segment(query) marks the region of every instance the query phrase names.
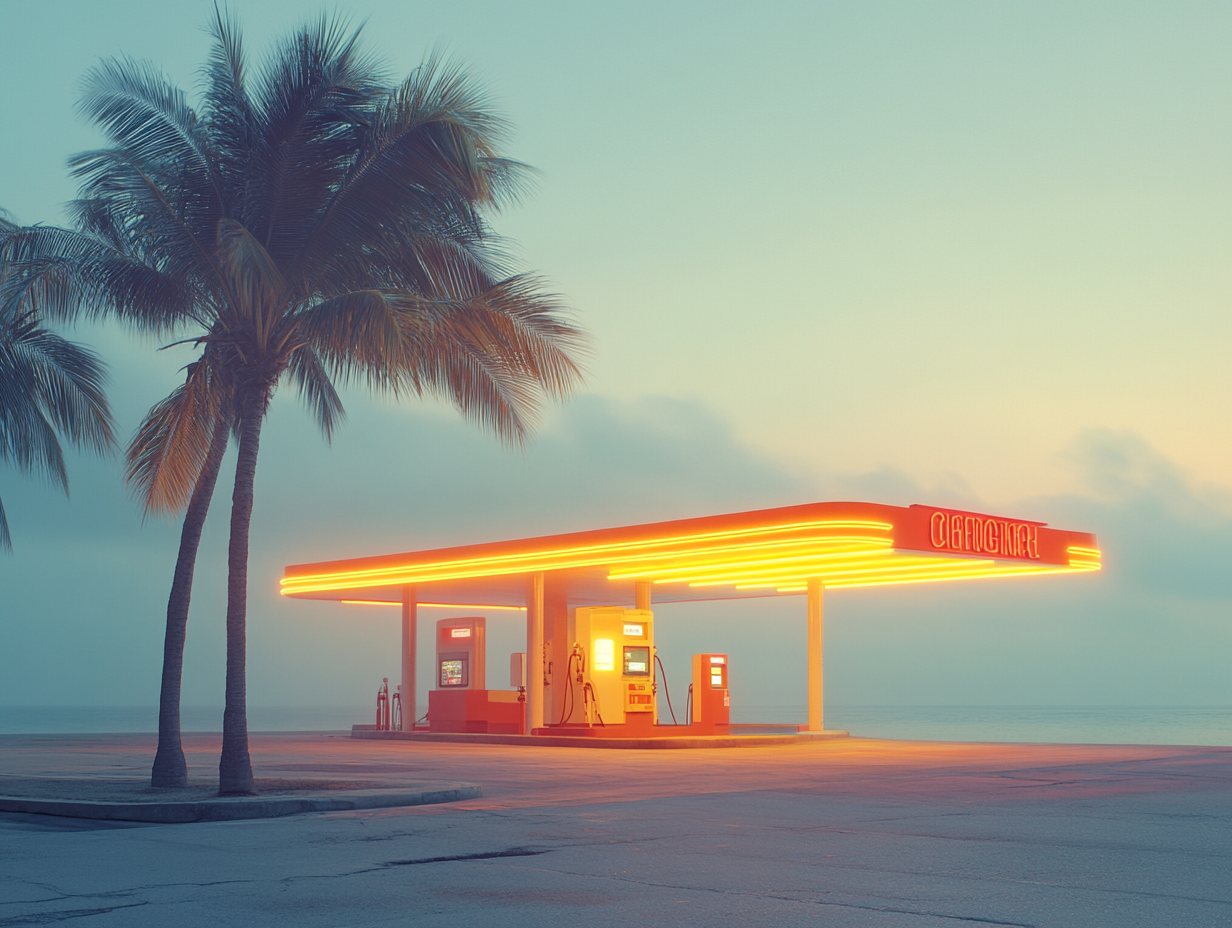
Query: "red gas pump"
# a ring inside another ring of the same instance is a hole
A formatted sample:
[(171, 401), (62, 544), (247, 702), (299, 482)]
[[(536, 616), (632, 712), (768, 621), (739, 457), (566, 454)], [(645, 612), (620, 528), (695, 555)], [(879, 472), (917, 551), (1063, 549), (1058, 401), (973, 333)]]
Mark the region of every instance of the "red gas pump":
[(390, 730), (390, 709), (388, 685), (388, 678), (383, 678), (383, 682), (378, 689), (376, 711), (376, 726), (378, 730)]
[(401, 692), (401, 686), (398, 685), (391, 698), (391, 717), (392, 715), (391, 729), (397, 731), (403, 730), (403, 716)]
[(728, 663), (726, 654), (699, 654), (693, 656), (692, 706), (690, 724), (699, 734), (727, 734), (730, 722), (730, 699), (728, 685)]

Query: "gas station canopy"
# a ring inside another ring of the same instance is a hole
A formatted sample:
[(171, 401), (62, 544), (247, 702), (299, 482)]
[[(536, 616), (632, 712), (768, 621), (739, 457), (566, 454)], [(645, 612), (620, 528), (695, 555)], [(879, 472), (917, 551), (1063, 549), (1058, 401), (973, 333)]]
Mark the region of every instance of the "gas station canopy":
[(805, 594), (811, 581), (833, 589), (1093, 571), (1100, 569), (1100, 553), (1094, 535), (1050, 528), (1044, 523), (917, 505), (901, 507), (855, 502), (821, 502), (796, 506), (448, 548), (288, 566), (281, 583), (283, 595), (299, 598), (394, 604), (402, 601), (404, 588), (413, 587), (417, 601), (482, 606), (526, 607), (528, 578), (543, 574), (570, 605), (588, 606), (633, 601), (636, 588), (650, 585), (655, 603)]

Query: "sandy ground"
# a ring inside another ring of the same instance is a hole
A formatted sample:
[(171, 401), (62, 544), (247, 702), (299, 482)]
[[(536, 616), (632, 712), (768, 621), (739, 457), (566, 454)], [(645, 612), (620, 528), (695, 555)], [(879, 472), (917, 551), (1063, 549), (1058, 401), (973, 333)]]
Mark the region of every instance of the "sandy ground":
[[(15, 815), (0, 816), (0, 927), (70, 922), (75, 925), (500, 925), (585, 924), (743, 925), (814, 923), (881, 926), (957, 924), (1099, 926), (1232, 926), (1232, 748), (958, 744), (856, 740), (723, 751), (623, 751), (360, 742), (339, 734), (253, 735), (253, 764), (259, 777), (392, 783), (437, 779), (479, 782), (484, 798), (445, 806), (307, 815), (266, 821), (133, 827)], [(0, 736), (0, 774), (14, 778), (135, 779), (146, 776), (155, 743), (151, 736)], [(216, 774), (218, 735), (187, 737), (191, 776), (204, 781)]]

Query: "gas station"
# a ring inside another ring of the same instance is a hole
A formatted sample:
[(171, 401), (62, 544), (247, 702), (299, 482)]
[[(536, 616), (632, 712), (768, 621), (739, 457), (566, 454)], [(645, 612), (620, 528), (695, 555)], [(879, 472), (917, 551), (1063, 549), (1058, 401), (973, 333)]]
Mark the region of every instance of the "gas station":
[[(355, 727), (365, 737), (483, 737), (527, 743), (584, 744), (615, 738), (631, 743), (669, 738), (713, 738), (731, 735), (729, 674), (740, 656), (699, 651), (693, 655), (689, 705), (681, 724), (661, 724), (653, 604), (784, 596), (803, 597), (801, 638), (807, 649), (807, 722), (800, 735), (824, 736), (823, 673), (823, 604), (825, 590), (1099, 571), (1101, 554), (1093, 534), (1050, 528), (1045, 523), (920, 505), (905, 507), (855, 502), (820, 503), (413, 552), (288, 566), (281, 582), (282, 596), (401, 607), (401, 685), (394, 690), (405, 724), (378, 703), (377, 724)], [(526, 650), (509, 655), (509, 687), (491, 688), (484, 617), (466, 613), (493, 608), (526, 610)], [(436, 621), (434, 675), (423, 728), (416, 727), (416, 650), (419, 606), (447, 606), (454, 616)]]

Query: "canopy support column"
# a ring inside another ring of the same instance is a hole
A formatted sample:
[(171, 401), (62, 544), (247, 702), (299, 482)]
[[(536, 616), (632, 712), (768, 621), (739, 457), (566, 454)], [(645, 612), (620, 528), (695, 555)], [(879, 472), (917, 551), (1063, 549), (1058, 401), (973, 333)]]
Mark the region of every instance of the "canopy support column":
[(823, 711), (823, 601), (824, 587), (820, 578), (810, 578), (807, 584), (808, 606), (808, 632), (807, 649), (808, 671), (808, 730), (819, 732), (824, 730)]
[(639, 610), (650, 610), (651, 606), (651, 583), (648, 581), (637, 581), (635, 587), (635, 608)]
[(415, 587), (407, 585), (402, 588), (401, 655), (401, 693), (403, 724), (403, 730), (413, 731), (417, 719), (416, 698), (417, 683), (416, 678), (417, 636), (417, 604)]
[(545, 600), (545, 577), (543, 572), (536, 572), (529, 578), (527, 590), (527, 628), (526, 733), (531, 734), (534, 730), (544, 728), (544, 622)]

